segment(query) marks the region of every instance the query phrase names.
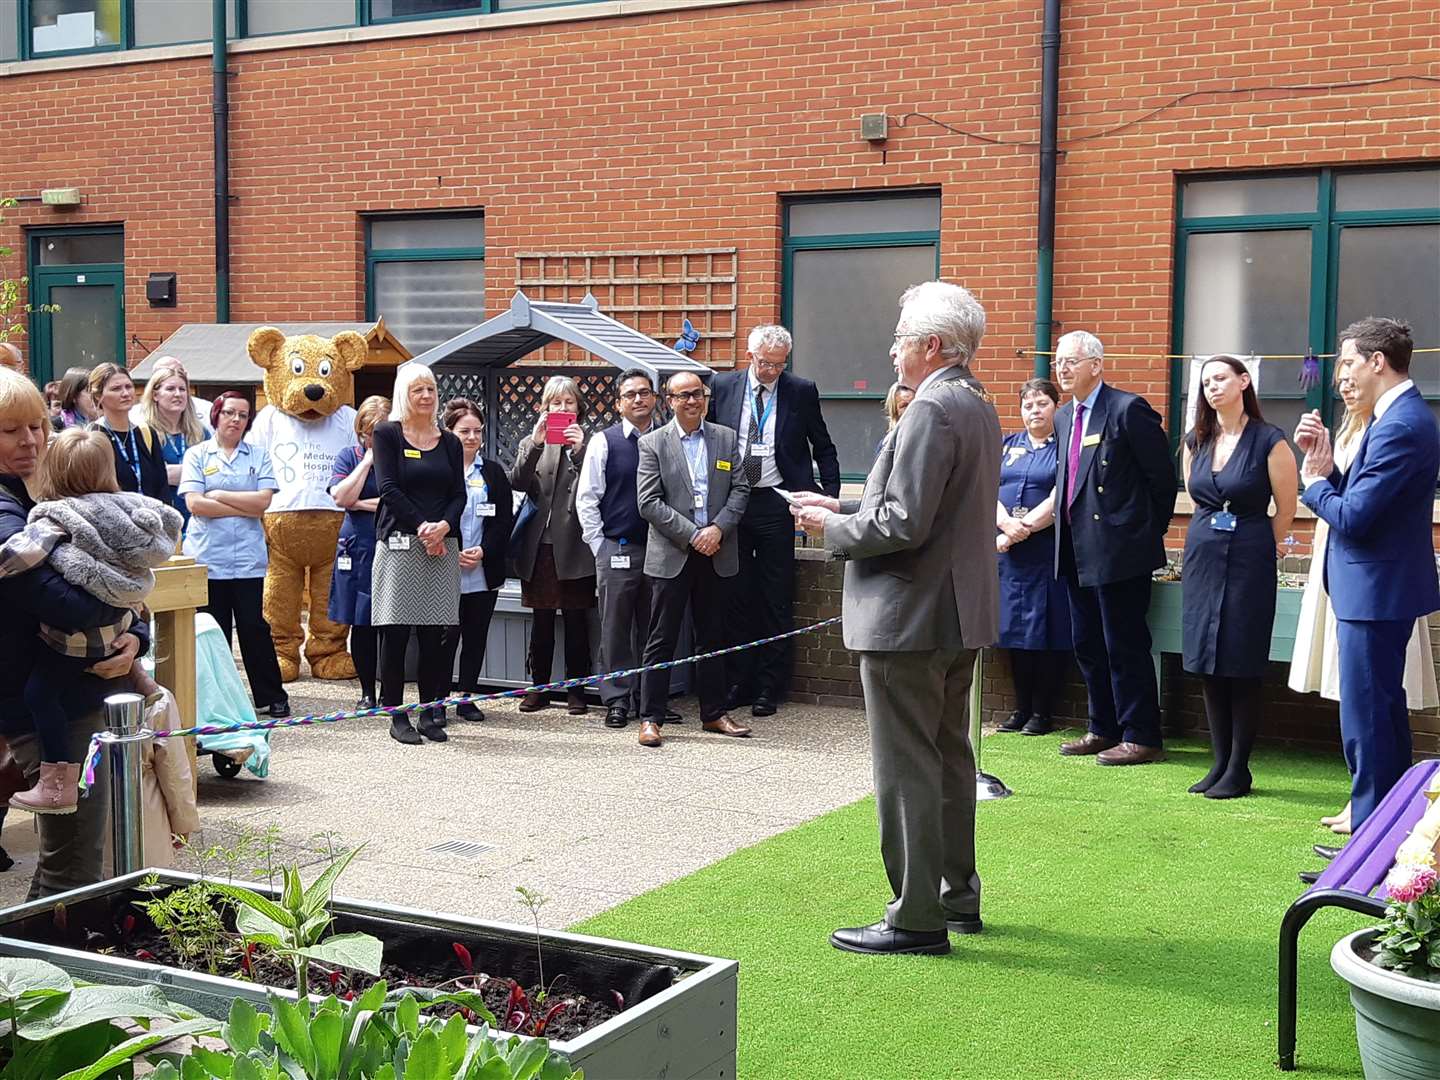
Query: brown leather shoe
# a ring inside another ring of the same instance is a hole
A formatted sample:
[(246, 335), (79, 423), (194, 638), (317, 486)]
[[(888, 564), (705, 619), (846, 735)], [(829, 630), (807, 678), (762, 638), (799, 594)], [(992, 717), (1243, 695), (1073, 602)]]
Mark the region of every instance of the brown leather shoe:
[(1115, 741), (1088, 732), (1080, 739), (1063, 743), (1060, 747), (1059, 753), (1064, 756), (1081, 756), (1098, 754), (1109, 750), (1117, 745)]
[(520, 712), (525, 713), (535, 712), (548, 707), (549, 703), (548, 697), (543, 693), (536, 692), (524, 694), (518, 708)]
[(650, 720), (642, 720), (638, 740), (639, 745), (646, 747), (659, 747), (663, 744), (659, 725), (655, 722)]
[(704, 731), (735, 737), (749, 737), (753, 730), (749, 727), (735, 722), (727, 714), (723, 714), (712, 720), (703, 723), (702, 727)]
[(1110, 766), (1138, 765), (1163, 761), (1167, 758), (1162, 748), (1145, 746), (1126, 741), (1097, 755), (1096, 760), (1097, 765)]

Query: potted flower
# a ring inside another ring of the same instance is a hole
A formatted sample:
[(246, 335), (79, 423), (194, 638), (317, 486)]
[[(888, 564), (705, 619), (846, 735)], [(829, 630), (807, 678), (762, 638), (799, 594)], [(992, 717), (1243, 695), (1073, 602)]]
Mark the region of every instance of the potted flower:
[(1440, 886), (1432, 854), (1426, 853), (1412, 861), (1399, 861), (1386, 878), (1387, 910), (1383, 924), (1345, 937), (1336, 944), (1331, 955), (1332, 968), (1348, 983), (1356, 1015), (1357, 1036), (1366, 1080), (1440, 1080)]

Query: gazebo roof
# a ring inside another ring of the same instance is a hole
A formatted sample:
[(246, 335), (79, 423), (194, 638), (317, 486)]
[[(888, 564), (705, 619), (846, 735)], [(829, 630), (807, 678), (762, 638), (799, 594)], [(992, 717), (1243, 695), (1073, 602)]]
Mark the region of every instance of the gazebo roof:
[(392, 363), (410, 360), (410, 353), (389, 331), (382, 318), (373, 321), (351, 322), (186, 324), (181, 326), (130, 373), (139, 381), (148, 379), (158, 358), (172, 356), (182, 361), (192, 383), (261, 384), (265, 372), (249, 358), (247, 345), (250, 334), (260, 326), (274, 325), (289, 337), (307, 334), (331, 337), (345, 330), (355, 331), (367, 339), (373, 360), (377, 351), (395, 354)]
[(657, 384), (673, 373), (691, 371), (704, 378), (710, 374), (710, 368), (601, 313), (595, 296), (588, 294), (580, 304), (530, 300), (522, 291), (515, 292), (508, 310), (415, 357), (413, 361), (428, 366), (453, 364), (491, 368), (505, 367), (554, 341), (567, 342), (619, 368), (638, 367), (647, 371)]

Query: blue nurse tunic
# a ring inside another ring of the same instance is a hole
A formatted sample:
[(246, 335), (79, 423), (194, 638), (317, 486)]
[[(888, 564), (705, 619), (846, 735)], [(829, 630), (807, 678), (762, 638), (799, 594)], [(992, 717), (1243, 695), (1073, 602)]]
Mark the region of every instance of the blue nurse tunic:
[[(1055, 532), (1052, 525), (997, 555), (1000, 587), (1000, 631), (998, 645), (1008, 649), (1069, 651), (1072, 647), (1068, 601), (1064, 585), (1054, 577)], [(1045, 443), (1036, 448), (1025, 431), (1006, 437), (1002, 445), (999, 499), (1015, 517), (1039, 505), (1054, 488), (1057, 463), (1057, 444), (1053, 433)]]
[[(369, 626), (371, 622), (371, 582), (375, 543), (375, 512), (347, 510), (337, 544), (337, 558), (333, 569), (328, 615), (332, 621), (349, 626)], [(332, 467), (331, 489), (351, 474), (364, 456), (364, 448), (349, 446), (338, 453)], [(360, 499), (377, 499), (380, 495), (373, 466), (365, 481), (360, 494)]]

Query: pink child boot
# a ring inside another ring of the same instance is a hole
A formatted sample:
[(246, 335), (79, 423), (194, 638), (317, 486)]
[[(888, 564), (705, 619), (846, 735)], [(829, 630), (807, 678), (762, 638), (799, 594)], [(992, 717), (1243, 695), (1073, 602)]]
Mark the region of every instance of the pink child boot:
[(9, 806), (39, 814), (73, 814), (77, 809), (80, 764), (60, 762), (56, 763), (41, 763), (39, 779), (36, 785), (29, 790), (17, 793), (10, 798)]

